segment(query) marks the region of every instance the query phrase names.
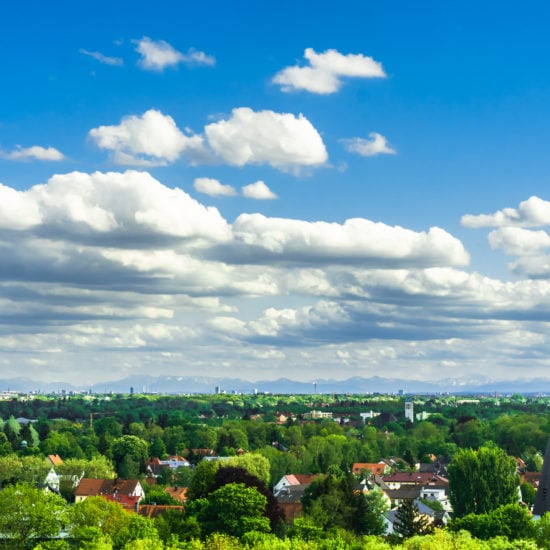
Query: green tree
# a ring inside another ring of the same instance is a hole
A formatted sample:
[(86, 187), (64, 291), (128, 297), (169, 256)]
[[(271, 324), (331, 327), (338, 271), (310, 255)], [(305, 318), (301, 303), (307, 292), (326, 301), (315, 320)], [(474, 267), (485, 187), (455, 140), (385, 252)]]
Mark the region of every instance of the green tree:
[(535, 539), (537, 543), (538, 547), (546, 550), (550, 549), (550, 512), (546, 512), (538, 521), (534, 522), (535, 532)]
[(110, 542), (118, 531), (126, 528), (129, 522), (129, 514), (124, 510), (120, 504), (113, 502), (107, 500), (100, 496), (96, 497), (89, 497), (82, 501), (77, 503), (71, 508), (69, 518), (69, 532), (71, 536), (81, 547), (83, 543), (90, 543), (99, 537)]
[(355, 530), (358, 533), (370, 535), (384, 535), (386, 528), (385, 513), (389, 510), (389, 505), (383, 492), (377, 487), (364, 495), (360, 493), (356, 495), (360, 502), (357, 504), (357, 512), (355, 516), (360, 523)]
[(476, 514), (472, 513), (460, 518), (455, 519), (449, 526), (449, 529), (455, 532), (462, 530), (467, 530), (475, 537), (479, 539), (486, 540), (496, 537), (505, 537), (510, 540), (535, 538), (535, 526), (527, 509), (516, 504), (509, 504), (483, 514)]
[(526, 505), (530, 506), (534, 505), (536, 497), (536, 489), (528, 482), (526, 482), (521, 485), (521, 490), (522, 500)]
[(239, 456), (233, 457), (227, 461), (224, 465), (232, 466), (245, 469), (247, 471), (252, 475), (257, 478), (267, 486), (269, 485), (270, 479), (270, 464), (268, 459), (260, 454), (254, 453), (249, 453)]
[(145, 467), (146, 461), (149, 455), (149, 447), (146, 441), (135, 436), (129, 435), (125, 435), (113, 441), (111, 449), (116, 470), (119, 476), (125, 478), (134, 478), (140, 473), (145, 472)]
[(164, 487), (156, 485), (146, 488), (146, 492), (145, 497), (141, 502), (143, 504), (171, 505), (180, 505), (181, 507), (181, 502), (173, 498), (170, 494), (166, 492)]
[(502, 450), (496, 447), (482, 447), (478, 450), (461, 449), (455, 455), (448, 469), (448, 474), (450, 486), (450, 500), (456, 517), (462, 517), (470, 513), (485, 513), (506, 504), (511, 504), (517, 501), (519, 481), (516, 471), (515, 461)]
[(244, 468), (224, 465), (219, 468), (215, 474), (212, 486), (208, 489), (210, 493), (227, 484), (232, 483), (238, 483), (255, 489), (266, 498), (266, 505), (264, 511), (264, 515), (268, 518), (272, 530), (274, 531), (284, 523), (284, 514), (272, 492), (268, 490), (264, 482), (259, 479)]
[(189, 499), (192, 500), (205, 497), (209, 492), (214, 481), (214, 477), (220, 465), (218, 461), (206, 461), (202, 460), (197, 466), (192, 480), (188, 488), (187, 494)]
[(20, 483), (4, 488), (0, 493), (0, 533), (9, 538), (10, 547), (16, 549), (32, 548), (35, 540), (57, 536), (65, 521), (66, 511), (66, 503), (60, 496), (39, 490), (27, 484)]
[(169, 509), (164, 514), (160, 515), (156, 518), (156, 527), (160, 537), (164, 541), (169, 541), (175, 538), (179, 541), (187, 541), (199, 538), (201, 533), (200, 525), (196, 517), (174, 509)]
[(198, 519), (206, 534), (221, 533), (240, 538), (249, 531), (270, 532), (269, 520), (264, 515), (267, 501), (265, 496), (261, 495), (256, 489), (239, 483), (229, 483), (209, 494), (199, 505)]
[(404, 499), (401, 505), (398, 507), (393, 528), (396, 533), (401, 537), (405, 538), (409, 538), (416, 535), (423, 535), (431, 533), (433, 531), (433, 527), (429, 519), (425, 516), (419, 513), (418, 508), (413, 499)]
[(3, 457), (9, 455), (13, 453), (13, 448), (6, 435), (4, 432), (0, 431), (0, 457)]

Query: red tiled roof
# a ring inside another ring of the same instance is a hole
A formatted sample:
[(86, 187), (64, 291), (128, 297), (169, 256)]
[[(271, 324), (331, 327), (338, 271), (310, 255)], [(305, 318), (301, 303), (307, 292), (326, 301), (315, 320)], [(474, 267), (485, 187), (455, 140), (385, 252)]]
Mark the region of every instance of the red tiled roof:
[(309, 485), (315, 479), (320, 476), (317, 474), (287, 474), (285, 477), (290, 484), (291, 485)]
[(107, 479), (102, 479), (82, 478), (78, 486), (75, 491), (75, 496), (81, 496), (85, 497), (90, 496), (115, 494), (129, 496), (136, 490), (139, 480)]
[(112, 502), (116, 502), (122, 506), (125, 510), (131, 510), (135, 511), (136, 507), (140, 500), (138, 496), (130, 496), (117, 493), (118, 494), (102, 494), (101, 496), (107, 500)]
[(100, 494), (101, 489), (104, 480), (100, 479), (82, 478), (79, 484), (75, 490), (75, 496), (80, 496), (84, 497), (91, 496), (96, 496)]
[(431, 473), (415, 472), (396, 472), (396, 473), (383, 476), (383, 480), (387, 483), (426, 484), (433, 481), (435, 476)]

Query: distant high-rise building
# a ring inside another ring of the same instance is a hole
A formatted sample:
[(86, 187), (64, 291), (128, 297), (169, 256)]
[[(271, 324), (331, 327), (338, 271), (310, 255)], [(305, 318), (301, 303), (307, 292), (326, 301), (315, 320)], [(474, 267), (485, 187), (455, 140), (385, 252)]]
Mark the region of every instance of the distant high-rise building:
[(550, 512), (550, 439), (549, 439), (545, 453), (543, 465), (540, 478), (533, 510), (533, 514), (537, 516), (543, 516), (545, 512)]
[(411, 422), (414, 422), (414, 411), (413, 402), (412, 400), (409, 400), (405, 401), (405, 418)]
[(134, 394), (134, 388), (132, 387), (130, 387), (130, 395), (133, 396)]

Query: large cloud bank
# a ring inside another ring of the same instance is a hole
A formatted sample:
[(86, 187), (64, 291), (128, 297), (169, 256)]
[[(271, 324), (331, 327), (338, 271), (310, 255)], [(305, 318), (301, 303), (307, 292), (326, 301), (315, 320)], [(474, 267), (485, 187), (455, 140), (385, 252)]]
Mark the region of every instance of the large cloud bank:
[[(517, 376), (517, 360), (550, 351), (544, 327), (550, 320), (550, 283), (543, 278), (503, 282), (463, 270), (470, 258), (460, 241), (440, 227), (418, 231), (358, 218), (339, 223), (315, 222), (244, 213), (229, 223), (216, 208), (204, 206), (181, 189), (167, 187), (144, 171), (59, 174), (21, 193), (6, 185), (0, 186), (0, 289), (0, 344), (4, 350), (1, 367), (8, 369), (16, 362), (34, 377), (60, 376), (77, 381), (121, 377), (127, 372), (146, 372), (150, 365), (162, 365), (164, 372), (181, 373), (182, 366), (195, 371), (208, 364), (211, 373), (237, 375), (253, 365), (260, 378), (296, 374), (296, 367), (326, 365), (327, 374), (339, 364), (371, 373), (378, 365), (393, 366), (396, 377), (410, 371), (411, 365), (418, 365), (424, 378), (446, 366), (449, 376), (477, 371), (480, 361), (497, 360)], [(547, 245), (544, 235), (530, 239), (530, 250), (535, 252)], [(105, 353), (116, 357), (116, 374), (106, 367)], [(545, 362), (534, 358), (530, 367), (542, 371)], [(75, 371), (74, 358), (79, 357), (83, 370)], [(205, 189), (220, 189), (204, 181)]]

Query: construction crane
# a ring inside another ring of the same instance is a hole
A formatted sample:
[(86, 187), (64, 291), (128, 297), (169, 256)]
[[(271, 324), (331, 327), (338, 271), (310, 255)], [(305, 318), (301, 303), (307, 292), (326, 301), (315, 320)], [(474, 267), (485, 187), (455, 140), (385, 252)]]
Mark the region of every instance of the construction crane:
[(89, 426), (90, 430), (93, 430), (93, 417), (95, 416), (106, 415), (111, 413), (103, 412), (90, 412), (89, 417)]

